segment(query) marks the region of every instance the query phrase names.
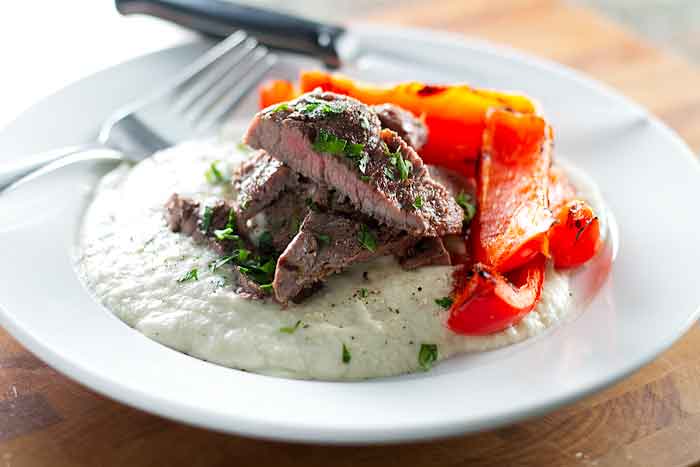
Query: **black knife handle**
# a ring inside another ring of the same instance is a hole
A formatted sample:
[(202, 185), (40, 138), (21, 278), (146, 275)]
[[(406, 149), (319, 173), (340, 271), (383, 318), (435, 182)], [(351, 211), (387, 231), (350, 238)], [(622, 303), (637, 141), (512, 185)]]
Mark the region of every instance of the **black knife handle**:
[(340, 62), (336, 49), (337, 38), (345, 31), (342, 27), (313, 21), (264, 9), (218, 0), (115, 0), (118, 11), (123, 14), (145, 14), (155, 16), (208, 35), (219, 37), (227, 36), (237, 29), (242, 29), (252, 35), (261, 43), (270, 47), (288, 50), (313, 56), (322, 60), (329, 66), (338, 67)]

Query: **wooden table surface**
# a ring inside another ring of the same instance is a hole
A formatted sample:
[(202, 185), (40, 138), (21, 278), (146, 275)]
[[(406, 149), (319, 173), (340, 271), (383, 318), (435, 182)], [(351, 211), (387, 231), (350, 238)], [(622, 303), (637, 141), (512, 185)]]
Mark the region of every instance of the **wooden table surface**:
[[(6, 333), (0, 329), (0, 467), (39, 466), (209, 466), (213, 465), (272, 466), (465, 466), (556, 466), (560, 465), (639, 466), (675, 466), (700, 465), (700, 330), (697, 325), (667, 352), (626, 380), (606, 390), (549, 415), (495, 431), (448, 440), (383, 447), (324, 447), (261, 441), (219, 434), (178, 424), (112, 402), (63, 377), (28, 352)], [(700, 71), (680, 57), (658, 50), (618, 26), (592, 12), (554, 0), (444, 0), (438, 3), (424, 2), (404, 11), (390, 11), (371, 17), (370, 21), (438, 28), (500, 42), (570, 65), (610, 84), (646, 106), (679, 132), (697, 152), (700, 148)]]

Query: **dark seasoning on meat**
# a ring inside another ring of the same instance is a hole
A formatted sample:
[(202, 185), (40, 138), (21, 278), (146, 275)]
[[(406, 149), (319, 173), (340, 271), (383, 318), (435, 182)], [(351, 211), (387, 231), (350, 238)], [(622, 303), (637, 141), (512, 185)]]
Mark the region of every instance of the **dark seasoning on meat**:
[[(425, 166), (417, 152), (427, 139), (427, 127), (409, 112), (392, 105), (369, 107), (354, 99), (332, 93), (315, 91), (301, 96), (293, 101), (264, 109), (255, 116), (243, 140), (254, 150), (245, 162), (231, 172), (216, 178), (230, 183), (236, 196), (206, 206), (174, 193), (165, 206), (169, 229), (192, 237), (194, 241), (207, 245), (220, 256), (209, 268), (230, 268), (239, 294), (255, 300), (270, 296), (279, 303), (299, 302), (317, 291), (328, 276), (341, 272), (353, 264), (388, 255), (396, 257), (405, 269), (452, 264), (443, 237), (463, 234), (465, 213), (455, 200), (454, 181), (460, 176)], [(356, 299), (367, 300), (377, 292), (367, 288), (357, 292)]]

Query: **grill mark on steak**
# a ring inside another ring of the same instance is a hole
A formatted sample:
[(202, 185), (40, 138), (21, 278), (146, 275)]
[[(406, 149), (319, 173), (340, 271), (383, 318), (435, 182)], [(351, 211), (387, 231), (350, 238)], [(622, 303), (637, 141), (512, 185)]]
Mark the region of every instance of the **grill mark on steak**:
[[(303, 294), (306, 289), (317, 286), (320, 281), (333, 274), (340, 272), (352, 263), (364, 261), (388, 254), (405, 255), (408, 249), (414, 245), (417, 239), (383, 226), (372, 226), (367, 224), (364, 219), (355, 219), (351, 217), (330, 212), (317, 212), (311, 211), (304, 220), (300, 230), (278, 260), (273, 286), (276, 299), (281, 303), (286, 303), (295, 297)], [(374, 251), (370, 251), (360, 243), (359, 238), (363, 226), (376, 240), (376, 247)]]
[(377, 115), (383, 128), (389, 129), (395, 132), (414, 149), (418, 150), (427, 142), (428, 136), (428, 129), (422, 120), (416, 117), (410, 112), (398, 106), (391, 104), (374, 105), (371, 108)]
[[(289, 110), (267, 109), (257, 114), (246, 133), (245, 142), (252, 147), (266, 150), (271, 156), (284, 162), (293, 170), (323, 185), (328, 185), (347, 197), (356, 208), (397, 230), (405, 230), (413, 236), (438, 236), (461, 231), (461, 209), (443, 187), (431, 178), (417, 153), (395, 133), (388, 130), (381, 131), (378, 117), (370, 108), (354, 99), (330, 93), (305, 94), (289, 104)], [(353, 158), (317, 152), (314, 148), (314, 142), (321, 131), (331, 134), (352, 144), (364, 144), (363, 152), (368, 158), (364, 175)], [(386, 153), (384, 144), (392, 151), (399, 151), (413, 166), (407, 180), (389, 180), (385, 174), (395, 169)], [(342, 114), (311, 117), (298, 110), (308, 104), (309, 100), (321, 99), (343, 109)], [(412, 205), (418, 195), (423, 199), (424, 208), (416, 209)], [(370, 176), (369, 181), (362, 181), (361, 176)]]
[[(173, 194), (166, 203), (166, 221), (171, 231), (182, 233), (191, 237), (196, 243), (205, 244), (219, 255), (224, 256), (230, 254), (237, 245), (233, 240), (219, 240), (214, 237), (214, 230), (224, 229), (228, 223), (229, 213), (234, 207), (232, 203), (222, 200), (218, 201), (210, 207), (212, 211), (211, 222), (207, 229), (203, 230), (202, 219), (203, 208), (200, 203), (188, 198)], [(231, 265), (237, 284), (237, 293), (248, 298), (262, 299), (265, 294), (259, 285), (247, 278), (236, 265)]]

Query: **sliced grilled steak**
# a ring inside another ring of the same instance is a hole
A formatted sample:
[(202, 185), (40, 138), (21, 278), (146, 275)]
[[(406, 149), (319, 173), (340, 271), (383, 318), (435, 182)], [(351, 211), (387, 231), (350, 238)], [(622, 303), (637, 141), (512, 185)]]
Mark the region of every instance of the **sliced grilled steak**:
[(262, 211), (250, 220), (253, 229), (260, 231), (266, 231), (270, 233), (273, 249), (278, 254), (284, 251), (287, 246), (298, 232), (301, 224), (309, 209), (306, 199), (306, 193), (298, 186), (293, 189), (286, 190), (281, 193), (278, 198)]
[(276, 200), (282, 191), (296, 185), (298, 181), (298, 175), (292, 171), (280, 161), (271, 157), (264, 151), (260, 150), (251, 155), (249, 159), (234, 170), (232, 181), (234, 188), (238, 194), (237, 201), (237, 213), (239, 220), (243, 221), (249, 219)]
[(214, 236), (214, 231), (226, 228), (233, 205), (226, 201), (221, 200), (210, 206), (205, 207), (189, 198), (182, 197), (174, 193), (166, 203), (166, 218), (169, 228), (174, 232), (180, 232), (191, 237), (198, 243), (207, 243), (210, 248), (221, 255), (229, 254), (236, 244), (233, 240), (217, 240)]
[(371, 227), (361, 221), (342, 215), (311, 211), (304, 220), (299, 233), (292, 241), (278, 260), (273, 286), (276, 298), (280, 303), (285, 303), (330, 275), (341, 271), (353, 262), (364, 261), (380, 256), (390, 254), (403, 255), (418, 240), (386, 227)]
[(417, 153), (394, 132), (380, 129), (379, 118), (367, 106), (354, 99), (330, 93), (309, 93), (288, 104), (287, 108), (268, 109), (256, 115), (245, 137), (246, 143), (255, 148), (264, 149), (273, 157), (286, 163), (292, 169), (322, 185), (327, 185), (347, 197), (356, 208), (392, 228), (405, 231), (414, 236), (438, 236), (461, 231), (462, 215), (460, 208), (443, 187), (432, 179)]
[(412, 248), (408, 252), (407, 256), (400, 259), (401, 266), (405, 269), (415, 269), (426, 266), (435, 265), (451, 265), (450, 255), (440, 237), (429, 237), (421, 240)]
[(428, 136), (428, 130), (423, 121), (417, 118), (410, 112), (402, 108), (392, 104), (384, 104), (372, 106), (372, 110), (377, 114), (383, 128), (391, 129), (395, 132), (414, 149), (418, 150), (426, 143)]
[[(188, 198), (173, 194), (166, 204), (166, 218), (169, 228), (174, 232), (179, 232), (192, 237), (195, 242), (205, 244), (219, 255), (223, 256), (231, 254), (234, 249), (238, 247), (238, 242), (231, 239), (219, 240), (214, 237), (214, 230), (225, 230), (230, 218), (230, 213), (233, 208), (231, 203), (224, 201), (219, 201), (210, 207), (202, 207), (201, 204)], [(262, 298), (265, 294), (258, 284), (242, 274), (239, 267), (232, 264), (233, 271), (237, 281), (237, 293), (250, 298)]]

